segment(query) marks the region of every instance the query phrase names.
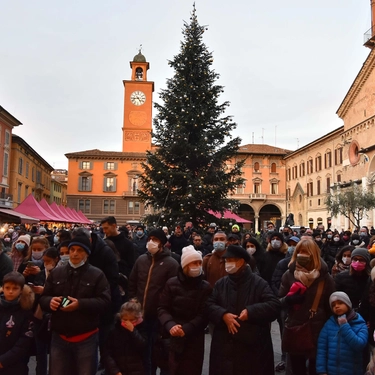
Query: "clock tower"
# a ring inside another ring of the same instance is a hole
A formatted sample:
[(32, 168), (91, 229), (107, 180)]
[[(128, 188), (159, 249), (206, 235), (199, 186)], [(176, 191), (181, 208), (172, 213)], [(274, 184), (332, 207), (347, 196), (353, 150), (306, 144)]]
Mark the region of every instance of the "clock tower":
[(152, 113), (152, 94), (154, 90), (154, 82), (147, 81), (147, 71), (149, 68), (149, 64), (140, 50), (130, 63), (132, 71), (131, 80), (124, 80), (124, 103), (123, 134), (123, 143), (122, 152), (129, 152), (146, 153), (147, 150), (151, 150)]

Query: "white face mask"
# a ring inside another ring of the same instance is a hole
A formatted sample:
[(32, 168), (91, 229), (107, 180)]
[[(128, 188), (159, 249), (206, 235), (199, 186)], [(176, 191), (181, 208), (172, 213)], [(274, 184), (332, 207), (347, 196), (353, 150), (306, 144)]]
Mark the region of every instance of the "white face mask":
[(73, 264), (69, 259), (69, 263), (72, 268), (78, 268), (84, 265), (85, 264), (85, 260), (83, 260), (78, 264)]
[(32, 251), (32, 258), (36, 260), (38, 260), (42, 259), (43, 255), (44, 252), (42, 251)]
[(202, 273), (202, 266), (198, 266), (200, 267), (195, 267), (189, 268), (188, 273), (189, 276), (192, 277), (197, 277), (201, 275)]
[(253, 255), (256, 251), (256, 248), (254, 247), (249, 247), (245, 249), (247, 250), (245, 251), (247, 251), (249, 255)]
[(342, 257), (342, 261), (344, 265), (349, 265), (351, 262), (351, 257)]
[(54, 265), (52, 264), (45, 264), (44, 266), (47, 271), (49, 271), (53, 269), (54, 267)]
[(151, 240), (147, 242), (146, 247), (150, 254), (154, 255), (155, 254), (159, 251), (159, 245), (158, 243)]
[(226, 262), (225, 265), (225, 269), (228, 274), (233, 274), (237, 272), (240, 267), (238, 267), (236, 266), (236, 262)]
[(62, 262), (66, 262), (69, 261), (70, 257), (69, 254), (65, 254), (67, 255), (61, 255), (60, 258)]

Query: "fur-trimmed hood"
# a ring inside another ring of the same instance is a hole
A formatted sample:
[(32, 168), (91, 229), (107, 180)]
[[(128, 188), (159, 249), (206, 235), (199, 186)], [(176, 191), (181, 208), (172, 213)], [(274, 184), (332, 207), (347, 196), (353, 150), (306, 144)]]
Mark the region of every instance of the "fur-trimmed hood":
[[(19, 300), (21, 308), (24, 310), (31, 310), (33, 306), (35, 298), (35, 295), (30, 286), (26, 285), (24, 285), (22, 292), (20, 296), (20, 300)], [(1, 286), (0, 288), (0, 294), (4, 293), (3, 292), (3, 288)]]
[(273, 249), (271, 243), (268, 244), (266, 250), (267, 251), (278, 251), (282, 253), (286, 254), (288, 250), (288, 246), (285, 242), (281, 245), (280, 249), (276, 250)]

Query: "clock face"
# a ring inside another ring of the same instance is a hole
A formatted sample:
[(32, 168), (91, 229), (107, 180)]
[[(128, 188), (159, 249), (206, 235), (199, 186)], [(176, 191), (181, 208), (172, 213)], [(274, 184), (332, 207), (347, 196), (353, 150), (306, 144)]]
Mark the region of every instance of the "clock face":
[(134, 105), (139, 106), (144, 104), (146, 100), (146, 95), (141, 91), (135, 91), (131, 94), (130, 99), (131, 101)]

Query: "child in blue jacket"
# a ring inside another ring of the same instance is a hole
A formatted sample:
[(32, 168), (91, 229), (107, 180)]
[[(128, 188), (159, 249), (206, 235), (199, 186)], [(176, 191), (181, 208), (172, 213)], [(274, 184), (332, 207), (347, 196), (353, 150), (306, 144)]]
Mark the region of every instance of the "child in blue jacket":
[(318, 341), (316, 364), (317, 374), (324, 375), (363, 375), (363, 351), (367, 344), (368, 336), (368, 330), (364, 319), (352, 309), (352, 304), (347, 294), (343, 292), (335, 292), (331, 294), (329, 301), (333, 314), (325, 324), (320, 333)]

